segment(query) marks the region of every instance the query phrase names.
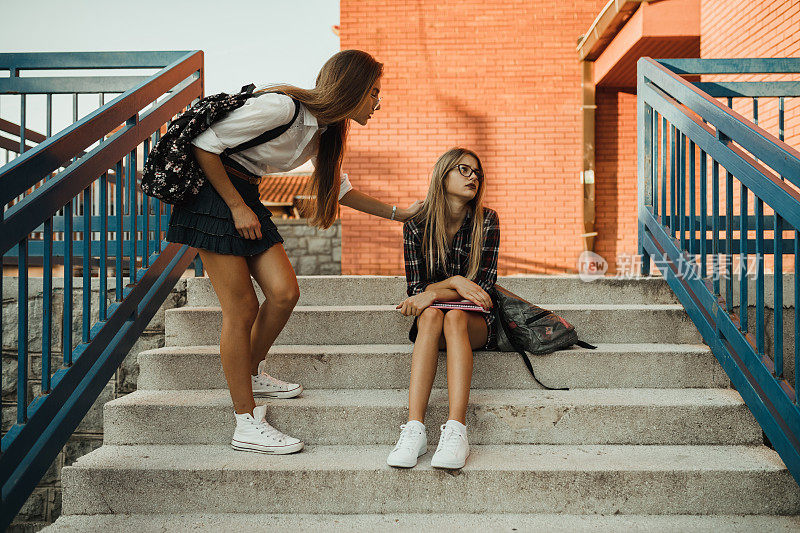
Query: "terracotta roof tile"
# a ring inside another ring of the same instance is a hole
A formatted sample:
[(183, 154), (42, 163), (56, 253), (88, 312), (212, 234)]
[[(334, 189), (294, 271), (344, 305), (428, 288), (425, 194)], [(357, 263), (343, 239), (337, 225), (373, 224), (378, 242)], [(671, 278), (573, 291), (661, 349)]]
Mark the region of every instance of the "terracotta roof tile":
[(273, 205), (285, 205), (290, 206), (294, 204), (294, 198), (299, 195), (303, 195), (307, 184), (311, 176), (307, 174), (303, 175), (288, 175), (266, 176), (262, 180), (259, 186), (259, 191), (262, 202)]

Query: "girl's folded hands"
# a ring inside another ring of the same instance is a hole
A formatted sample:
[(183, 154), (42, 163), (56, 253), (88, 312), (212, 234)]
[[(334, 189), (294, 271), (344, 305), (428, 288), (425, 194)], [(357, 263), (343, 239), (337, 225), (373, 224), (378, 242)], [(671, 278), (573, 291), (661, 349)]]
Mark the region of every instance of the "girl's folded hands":
[(451, 285), (463, 298), (483, 307), (485, 309), (492, 309), (492, 301), (490, 295), (478, 284), (462, 276), (454, 276), (451, 280)]
[(435, 301), (436, 297), (435, 293), (427, 291), (407, 298), (395, 308), (399, 309), (404, 316), (418, 316)]

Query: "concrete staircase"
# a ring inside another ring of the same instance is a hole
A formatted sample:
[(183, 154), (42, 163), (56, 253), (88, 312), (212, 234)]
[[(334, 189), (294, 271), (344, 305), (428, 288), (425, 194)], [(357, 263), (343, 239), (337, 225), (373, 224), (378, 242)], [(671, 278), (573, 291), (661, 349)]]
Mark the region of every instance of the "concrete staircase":
[(411, 346), (407, 341), (408, 320), (393, 309), (406, 290), (402, 277), (301, 277), (301, 301), (268, 360), (271, 374), (304, 384), (307, 391), (293, 400), (267, 400), (269, 422), (306, 442), (306, 451), (287, 457), (234, 452), (229, 445), (233, 427), (232, 409), (219, 362), (218, 344), (221, 313), (208, 279), (187, 280), (188, 306), (166, 312), (166, 347), (140, 353), (139, 391), (105, 405), (105, 445), (63, 470), (63, 515), (51, 529), (57, 531), (307, 530), (431, 530), (652, 531), (794, 531), (799, 530), (800, 490), (775, 452), (763, 445), (760, 429), (665, 283), (661, 279), (580, 281), (577, 277), (528, 276), (500, 279), (505, 287), (566, 317), (597, 350), (573, 349), (534, 359), (537, 376), (548, 384), (571, 387), (569, 391), (539, 390), (516, 353), (476, 353), (468, 422), (472, 453), (463, 471), (450, 472), (431, 469), (430, 460), (448, 409), (443, 354), (428, 413), (429, 451), (414, 470), (395, 470), (384, 463), (405, 419)]

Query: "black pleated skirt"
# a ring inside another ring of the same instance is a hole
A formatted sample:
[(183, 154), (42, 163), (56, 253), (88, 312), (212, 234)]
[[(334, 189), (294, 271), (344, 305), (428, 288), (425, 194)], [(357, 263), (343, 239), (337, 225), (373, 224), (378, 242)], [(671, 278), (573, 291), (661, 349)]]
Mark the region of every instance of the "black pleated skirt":
[(167, 241), (184, 244), (221, 254), (241, 256), (253, 256), (265, 251), (275, 244), (284, 242), (277, 228), (271, 219), (272, 214), (260, 201), (258, 185), (236, 177), (230, 177), (231, 181), (246, 203), (255, 213), (261, 224), (262, 239), (247, 239), (240, 236), (236, 230), (230, 208), (207, 180), (193, 200), (184, 204), (173, 206), (166, 237)]

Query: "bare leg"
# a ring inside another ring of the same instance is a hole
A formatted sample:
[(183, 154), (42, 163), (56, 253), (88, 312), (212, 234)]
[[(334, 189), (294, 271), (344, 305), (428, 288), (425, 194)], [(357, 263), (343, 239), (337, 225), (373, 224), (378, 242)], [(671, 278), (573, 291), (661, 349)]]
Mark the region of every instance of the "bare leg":
[(250, 371), (254, 376), (257, 372), (258, 365), (265, 357), (275, 340), (286, 324), (299, 298), (299, 289), (295, 273), (282, 245), (277, 243), (259, 255), (246, 258), (250, 272), (265, 294), (265, 301), (261, 304), (250, 335)]
[(473, 364), (473, 348), (478, 348), (485, 345), (488, 333), (486, 324), (481, 314), (456, 310), (450, 310), (445, 314), (443, 322), (443, 332), (445, 337), (447, 354), (447, 377), (449, 408), (449, 419), (456, 420), (464, 424), (469, 397)]
[(250, 370), (250, 331), (258, 311), (258, 302), (252, 284), (247, 264), (244, 257), (216, 253), (199, 249), (200, 256), (220, 302), (223, 320), (220, 341), (220, 351), (222, 365), (236, 413), (252, 413), (255, 403), (253, 397)]
[(425, 309), (419, 317), (417, 322), (418, 328), (418, 334), (413, 348), (411, 372), (409, 391), (409, 420), (416, 420), (423, 423), (433, 382), (436, 374), (438, 356), (443, 324), (444, 314), (441, 310), (429, 307)]

